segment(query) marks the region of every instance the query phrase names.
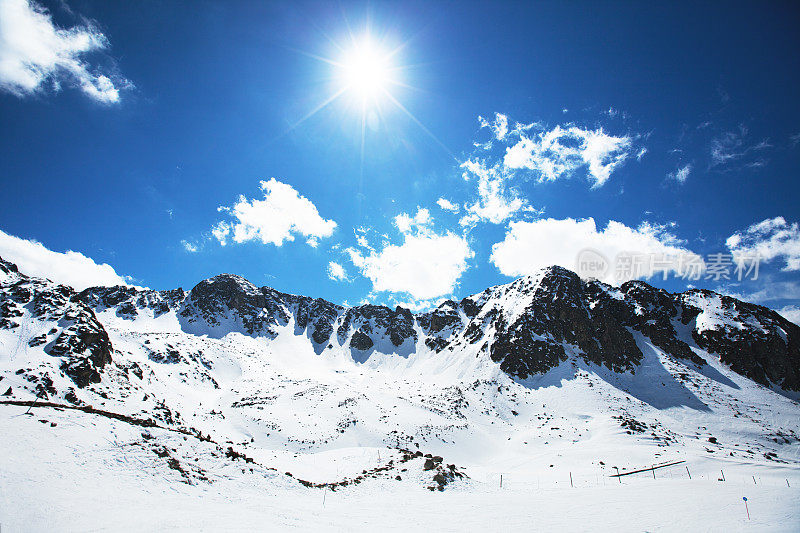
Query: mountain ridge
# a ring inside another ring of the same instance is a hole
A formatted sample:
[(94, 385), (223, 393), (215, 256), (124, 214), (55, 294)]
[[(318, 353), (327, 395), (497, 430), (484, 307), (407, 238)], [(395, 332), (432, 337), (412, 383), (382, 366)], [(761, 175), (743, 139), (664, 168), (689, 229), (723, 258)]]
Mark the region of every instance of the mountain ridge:
[[(307, 335), (318, 354), (337, 347), (349, 349), (354, 360), (363, 364), (374, 352), (407, 356), (424, 348), (435, 353), (459, 351), (474, 344), (508, 375), (522, 379), (549, 371), (567, 359), (569, 351), (574, 349), (585, 361), (618, 372), (634, 372), (644, 357), (633, 336), (638, 332), (669, 355), (702, 366), (707, 362), (692, 349), (692, 344), (718, 356), (732, 370), (762, 385), (790, 391), (800, 391), (800, 328), (772, 310), (706, 290), (695, 289), (673, 294), (636, 279), (616, 287), (594, 280), (584, 280), (564, 267), (553, 266), (455, 301), (449, 300), (426, 312), (414, 313), (398, 305), (393, 309), (380, 305), (341, 306), (323, 299), (285, 293), (270, 287), (258, 287), (236, 274), (220, 274), (201, 281), (187, 293), (182, 288), (160, 291), (125, 286), (88, 288), (79, 292), (55, 283), (48, 293), (44, 282), (21, 274), (16, 266), (0, 259), (3, 276), (17, 279), (2, 294), (2, 327), (11, 328), (20, 306), (31, 305), (35, 315), (45, 317), (60, 307), (73, 323), (54, 338), (38, 337), (48, 353), (66, 357), (62, 368), (80, 388), (99, 380), (99, 372), (111, 359), (112, 348), (102, 324), (93, 315), (111, 310), (119, 318), (133, 321), (144, 311), (156, 318), (174, 311), (182, 332), (220, 338), (234, 331), (254, 337), (275, 338), (279, 329), (292, 321), (295, 335)], [(42, 309), (38, 299), (48, 303), (50, 309)]]

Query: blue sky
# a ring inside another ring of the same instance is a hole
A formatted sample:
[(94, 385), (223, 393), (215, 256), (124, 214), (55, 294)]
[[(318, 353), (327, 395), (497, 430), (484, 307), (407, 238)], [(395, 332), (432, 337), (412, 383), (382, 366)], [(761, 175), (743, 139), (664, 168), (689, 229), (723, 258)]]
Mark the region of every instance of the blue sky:
[[(0, 155), (3, 169), (0, 202), (0, 254), (29, 270), (79, 285), (125, 281), (154, 288), (191, 287), (199, 280), (221, 272), (239, 273), (259, 285), (355, 304), (366, 301), (424, 308), (448, 297), (462, 297), (552, 263), (575, 269), (577, 252), (591, 247), (613, 263), (618, 252), (705, 258), (718, 252), (739, 260), (758, 256), (758, 280), (683, 279), (675, 267), (652, 282), (672, 291), (691, 285), (716, 289), (773, 307), (800, 320), (800, 188), (796, 185), (800, 163), (800, 9), (790, 2), (705, 4), (429, 2), (377, 3), (146, 2), (135, 5), (82, 1), (32, 3), (21, 0), (0, 0)], [(350, 71), (367, 56), (369, 99)]]

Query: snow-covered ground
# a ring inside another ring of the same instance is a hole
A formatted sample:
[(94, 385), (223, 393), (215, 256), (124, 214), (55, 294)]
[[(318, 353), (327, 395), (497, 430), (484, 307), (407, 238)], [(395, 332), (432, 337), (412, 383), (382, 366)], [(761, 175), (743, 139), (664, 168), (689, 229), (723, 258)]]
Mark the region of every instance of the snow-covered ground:
[[(380, 478), (335, 491), (304, 488), (282, 473), (225, 461), (211, 455), (213, 447), (159, 430), (149, 430), (157, 444), (141, 446), (141, 429), (116, 421), (43, 409), (26, 416), (21, 408), (3, 407), (0, 411), (0, 432), (6, 440), (0, 473), (0, 516), (4, 531), (191, 530), (282, 530), (289, 529), (349, 531), (362, 529), (468, 531), (478, 530), (639, 531), (791, 531), (800, 528), (800, 475), (795, 467), (687, 456), (693, 477), (689, 480), (684, 465), (648, 472), (623, 478), (623, 482), (606, 477), (607, 471), (569, 454), (569, 446), (545, 454), (561, 461), (557, 470), (537, 468), (544, 454), (534, 454), (528, 466), (517, 456), (518, 469), (505, 468), (502, 488), (493, 464), (486, 465), (478, 479), (458, 483), (441, 493), (421, 489), (422, 465), (413, 465), (405, 479)], [(317, 466), (324, 474), (338, 467), (342, 475), (356, 463), (366, 466), (377, 461), (377, 448), (302, 455), (294, 462), (284, 458), (281, 466), (309, 475)], [(210, 482), (184, 483), (182, 477), (151, 451), (152, 446), (164, 446), (190, 465), (201, 464)], [(741, 497), (748, 497), (749, 521)], [(570, 486), (567, 468), (572, 468), (574, 488)], [(392, 453), (384, 448), (382, 460)], [(726, 481), (718, 481), (723, 468)], [(599, 450), (596, 458), (609, 455)]]
[[(800, 408), (793, 394), (774, 392), (732, 371), (713, 355), (694, 348), (709, 364), (700, 367), (665, 355), (640, 334), (635, 338), (645, 357), (634, 373), (618, 373), (585, 362), (578, 354), (545, 374), (523, 380), (512, 379), (475, 346), (437, 353), (423, 348), (411, 354), (375, 353), (358, 363), (349, 348), (336, 345), (317, 353), (307, 335), (297, 335), (291, 319), (272, 340), (239, 334), (197, 335), (183, 331), (174, 310), (155, 319), (143, 311), (136, 320), (122, 319), (111, 309), (98, 313), (116, 351), (99, 384), (78, 390), (43, 350), (24, 341), (49, 330), (53, 324), (24, 317), (22, 330), (0, 330), (0, 388), (13, 388), (6, 401), (34, 400), (33, 383), (25, 377), (47, 373), (57, 391), (48, 401), (67, 404), (62, 395), (71, 388), (81, 401), (103, 411), (156, 420), (159, 427), (144, 427), (96, 413), (46, 406), (0, 405), (0, 523), (3, 531), (161, 530), (165, 529), (238, 530), (470, 530), (673, 531), (800, 530)], [(459, 474), (440, 491), (432, 476), (452, 463)], [(443, 457), (440, 466), (425, 471), (426, 459), (401, 450)], [(617, 478), (611, 475), (672, 462), (679, 464)], [(306, 487), (300, 480), (316, 484), (348, 482), (326, 487)], [(742, 497), (748, 497), (749, 520)]]

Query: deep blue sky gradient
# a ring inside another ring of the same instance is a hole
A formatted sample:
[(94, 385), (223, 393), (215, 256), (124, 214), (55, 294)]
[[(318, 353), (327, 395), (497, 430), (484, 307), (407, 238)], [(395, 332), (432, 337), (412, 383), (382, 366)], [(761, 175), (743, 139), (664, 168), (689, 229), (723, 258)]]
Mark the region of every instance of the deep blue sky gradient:
[[(648, 152), (641, 162), (629, 161), (596, 190), (583, 178), (520, 185), (520, 192), (549, 218), (594, 217), (600, 226), (613, 219), (635, 227), (644, 220), (677, 224), (673, 232), (699, 253), (724, 251), (724, 238), (756, 222), (780, 215), (793, 222), (800, 218), (800, 148), (789, 139), (800, 132), (800, 9), (796, 3), (502, 2), (303, 3), (299, 2), (104, 2), (69, 0), (70, 9), (95, 21), (111, 43), (104, 60), (135, 84), (118, 105), (102, 106), (71, 89), (24, 99), (0, 92), (0, 163), (1, 167), (0, 230), (40, 241), (52, 250), (78, 250), (153, 288), (191, 287), (202, 278), (229, 271), (281, 290), (356, 303), (370, 291), (370, 281), (356, 275), (352, 284), (329, 281), (324, 270), (330, 259), (356, 271), (332, 245), (353, 246), (353, 227), (367, 226), (397, 242), (392, 216), (428, 207), (441, 227), (457, 228), (456, 218), (435, 208), (440, 195), (463, 203), (475, 186), (464, 182), (457, 164), (473, 151), (472, 142), (487, 139), (476, 118), (500, 112), (519, 122), (576, 123), (618, 135), (641, 135)], [(328, 96), (330, 67), (301, 52), (331, 56), (330, 40), (345, 40), (349, 28), (363, 27), (368, 17), (372, 28), (405, 46), (399, 56), (407, 82), (415, 87), (393, 93), (446, 147), (447, 151), (399, 110), (388, 113), (377, 129), (367, 131), (362, 179), (359, 117), (337, 102), (290, 130), (290, 126)], [(186, 253), (180, 241), (198, 239), (220, 218), (216, 207), (233, 203), (239, 195), (258, 197), (258, 181), (272, 177), (290, 184), (339, 225), (334, 235), (314, 250), (299, 238), (280, 247), (252, 242), (222, 247), (211, 240), (196, 254)], [(709, 168), (710, 140), (745, 124), (750, 141), (769, 139), (768, 163), (762, 168)], [(460, 297), (508, 280), (488, 260), (492, 244), (503, 239), (505, 226), (479, 225), (469, 237), (476, 253), (455, 294)], [(691, 161), (695, 170), (683, 186), (667, 181), (666, 174)], [(54, 4), (47, 4), (60, 24), (74, 24), (76, 20)], [(768, 273), (775, 279), (797, 282), (796, 273), (780, 273), (777, 262)], [(658, 285), (680, 290), (686, 283), (672, 281)]]

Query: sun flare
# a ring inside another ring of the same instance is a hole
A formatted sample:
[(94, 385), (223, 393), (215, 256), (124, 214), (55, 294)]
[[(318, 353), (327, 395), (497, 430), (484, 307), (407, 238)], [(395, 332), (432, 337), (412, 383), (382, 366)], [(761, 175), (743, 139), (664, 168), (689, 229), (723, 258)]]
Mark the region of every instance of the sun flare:
[(384, 93), (392, 82), (391, 74), (392, 68), (389, 55), (370, 40), (365, 38), (360, 42), (354, 44), (352, 48), (345, 53), (339, 64), (340, 80), (344, 89), (351, 92), (365, 100), (374, 99)]

